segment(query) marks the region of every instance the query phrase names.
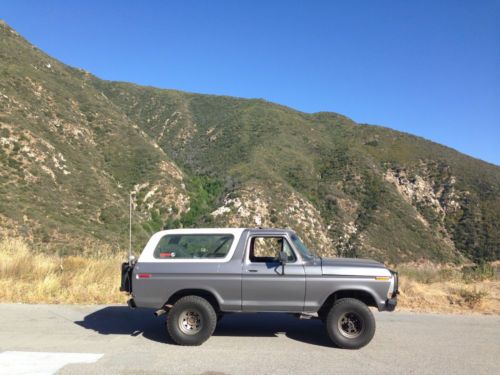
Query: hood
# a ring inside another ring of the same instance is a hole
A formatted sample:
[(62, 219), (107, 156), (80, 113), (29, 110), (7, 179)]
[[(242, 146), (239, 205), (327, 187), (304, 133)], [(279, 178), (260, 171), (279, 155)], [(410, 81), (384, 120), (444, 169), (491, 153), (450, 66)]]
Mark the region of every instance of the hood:
[(391, 276), (390, 272), (382, 263), (368, 259), (344, 258), (322, 258), (321, 261), (322, 271), (323, 275), (354, 276)]

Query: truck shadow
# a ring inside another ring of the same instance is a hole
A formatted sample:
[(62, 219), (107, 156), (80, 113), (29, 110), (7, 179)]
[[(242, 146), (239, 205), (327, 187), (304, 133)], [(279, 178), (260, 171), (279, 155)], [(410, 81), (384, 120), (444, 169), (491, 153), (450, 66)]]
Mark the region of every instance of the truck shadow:
[[(218, 324), (213, 336), (271, 337), (276, 337), (283, 335), (290, 339), (313, 345), (332, 347), (332, 343), (327, 336), (324, 325), (318, 320), (300, 320), (287, 314), (267, 313), (239, 314), (226, 314)], [(131, 309), (125, 306), (109, 306), (96, 311), (84, 317), (83, 321), (75, 321), (75, 324), (103, 335), (121, 335), (136, 336), (141, 335), (150, 340), (163, 343), (174, 344), (166, 332), (164, 317), (155, 318), (152, 309)]]

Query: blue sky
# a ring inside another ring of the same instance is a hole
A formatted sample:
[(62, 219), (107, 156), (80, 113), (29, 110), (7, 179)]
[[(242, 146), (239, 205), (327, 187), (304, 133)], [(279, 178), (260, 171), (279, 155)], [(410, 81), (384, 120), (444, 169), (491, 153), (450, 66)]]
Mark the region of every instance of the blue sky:
[(478, 158), (500, 165), (500, 21), (500, 1), (462, 1), (458, 0), (420, 1), (196, 1), (25, 1), (0, 2), (0, 17), (42, 50), (70, 65), (83, 68), (104, 79), (130, 81), (141, 84), (196, 92), (262, 98), (307, 112), (332, 111), (344, 114), (361, 123), (378, 124), (422, 136)]

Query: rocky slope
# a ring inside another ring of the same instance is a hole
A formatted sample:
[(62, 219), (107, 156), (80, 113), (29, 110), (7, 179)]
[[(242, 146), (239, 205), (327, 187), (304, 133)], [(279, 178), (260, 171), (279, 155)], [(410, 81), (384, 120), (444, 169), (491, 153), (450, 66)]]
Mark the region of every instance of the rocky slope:
[(66, 66), (31, 45), (3, 22), (0, 28), (0, 235), (21, 235), (48, 251), (79, 252), (91, 249), (93, 243), (106, 243), (117, 247), (126, 244), (129, 191), (134, 193), (134, 236), (138, 249), (150, 233), (164, 227), (195, 226), (285, 226), (297, 230), (309, 245), (323, 255), (366, 256), (393, 262), (426, 258), (437, 261), (488, 260), (500, 258), (500, 168), (423, 139), (381, 127), (357, 124), (345, 117), (334, 113), (305, 114), (267, 101), (194, 94), (101, 80), (87, 72)]

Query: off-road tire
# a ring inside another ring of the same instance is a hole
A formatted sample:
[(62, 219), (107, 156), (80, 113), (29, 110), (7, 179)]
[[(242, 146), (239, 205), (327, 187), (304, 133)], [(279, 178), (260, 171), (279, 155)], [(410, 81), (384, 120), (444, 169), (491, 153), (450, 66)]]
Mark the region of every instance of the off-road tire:
[(195, 346), (200, 345), (208, 339), (213, 333), (216, 327), (217, 321), (217, 315), (211, 304), (204, 298), (192, 295), (180, 298), (173, 306), (168, 313), (166, 325), (168, 333), (171, 338), (176, 344), (186, 346)]
[(337, 347), (348, 349), (358, 349), (368, 344), (372, 339), (375, 333), (376, 326), (374, 317), (367, 305), (357, 299), (349, 298), (343, 298), (336, 301), (328, 312), (325, 323), (327, 332), (330, 338)]

